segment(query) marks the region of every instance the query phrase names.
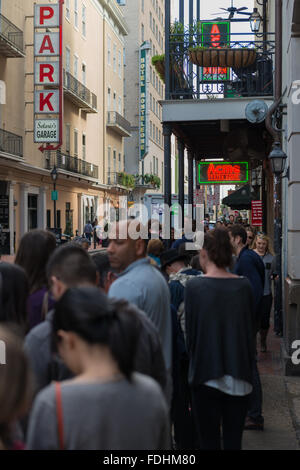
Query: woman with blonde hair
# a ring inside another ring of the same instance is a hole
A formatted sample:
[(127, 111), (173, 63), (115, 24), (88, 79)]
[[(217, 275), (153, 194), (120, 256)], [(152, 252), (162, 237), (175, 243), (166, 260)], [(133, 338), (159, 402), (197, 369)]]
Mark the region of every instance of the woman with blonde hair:
[(276, 259), (273, 252), (271, 245), (270, 239), (266, 234), (259, 233), (256, 237), (253, 245), (253, 249), (261, 258), (265, 266), (265, 277), (264, 292), (262, 301), (260, 307), (260, 316), (259, 314), (260, 322), (259, 328), (261, 343), (261, 351), (266, 353), (267, 349), (267, 343), (266, 345), (267, 336), (270, 325), (270, 316), (272, 305), (273, 299), (271, 287), (271, 281), (275, 279), (276, 275)]
[(21, 339), (7, 329), (2, 326), (0, 328), (0, 401), (1, 405), (0, 410), (0, 450), (19, 450), (24, 449), (24, 445), (21, 441), (20, 436), (17, 436), (17, 428), (16, 424), (17, 420), (26, 414), (31, 404), (32, 388), (31, 375), (29, 365), (23, 348)]

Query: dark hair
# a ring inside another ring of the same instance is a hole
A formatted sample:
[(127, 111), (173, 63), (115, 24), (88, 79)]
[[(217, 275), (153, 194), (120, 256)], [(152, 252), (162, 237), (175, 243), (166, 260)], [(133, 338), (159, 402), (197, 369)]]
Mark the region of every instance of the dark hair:
[(27, 304), (27, 300), (29, 293), (29, 286), (27, 277), (24, 269), (17, 265), (5, 263), (0, 263), (0, 322), (11, 323), (19, 325), (23, 334), (27, 333), (27, 312), (26, 308)]
[(105, 254), (101, 253), (97, 253), (93, 255), (92, 254), (92, 259), (96, 266), (97, 271), (99, 276), (99, 285), (103, 290), (105, 287), (105, 281), (109, 272), (114, 272), (114, 270), (111, 266), (110, 264), (109, 257), (105, 252)]
[(243, 244), (245, 245), (247, 241), (247, 233), (245, 229), (242, 225), (238, 224), (235, 224), (228, 227), (228, 231), (233, 235), (231, 236), (235, 239), (238, 236), (240, 236)]
[(47, 275), (49, 280), (52, 275), (56, 277), (69, 287), (73, 287), (83, 282), (94, 284), (96, 284), (96, 267), (86, 250), (83, 249), (80, 245), (71, 242), (57, 249), (50, 258), (47, 267)]
[(126, 301), (117, 301), (109, 298), (97, 288), (72, 288), (67, 290), (60, 300), (56, 304), (53, 322), (54, 346), (58, 345), (57, 331), (61, 330), (75, 333), (86, 342), (92, 345), (97, 344), (107, 346), (118, 365), (120, 370), (126, 377), (129, 381), (134, 368), (136, 351), (140, 328), (140, 321), (136, 313)]
[(203, 271), (202, 270), (200, 263), (199, 254), (197, 255), (195, 255), (192, 257), (190, 265), (191, 265), (192, 269), (199, 271)]
[(203, 249), (207, 251), (209, 258), (217, 267), (222, 268), (226, 268), (230, 266), (232, 261), (232, 257), (233, 251), (228, 232), (223, 228), (217, 228), (205, 234), (204, 239)]
[(24, 269), (28, 277), (30, 294), (44, 287), (47, 286), (46, 265), (50, 256), (54, 251), (56, 247), (56, 238), (51, 232), (44, 230), (32, 230), (24, 235), (21, 239), (18, 251), (16, 257), (15, 263)]

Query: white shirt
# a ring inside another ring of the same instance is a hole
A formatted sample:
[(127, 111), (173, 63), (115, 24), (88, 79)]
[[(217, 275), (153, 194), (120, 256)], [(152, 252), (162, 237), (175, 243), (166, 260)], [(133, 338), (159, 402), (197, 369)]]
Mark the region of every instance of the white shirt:
[(204, 385), (214, 388), (218, 389), (224, 393), (234, 396), (245, 396), (251, 393), (253, 388), (251, 384), (245, 381), (237, 379), (229, 375), (224, 375), (223, 377), (205, 382)]

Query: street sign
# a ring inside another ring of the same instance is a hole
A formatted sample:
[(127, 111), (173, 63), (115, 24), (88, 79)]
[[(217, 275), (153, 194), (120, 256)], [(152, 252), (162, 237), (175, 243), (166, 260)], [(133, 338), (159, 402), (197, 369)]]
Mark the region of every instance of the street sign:
[(249, 178), (248, 162), (221, 162), (199, 162), (199, 184), (242, 184), (248, 182)]
[(262, 226), (263, 222), (263, 208), (262, 201), (252, 201), (251, 205), (252, 209), (252, 218), (251, 225), (254, 226)]
[(54, 201), (58, 201), (58, 191), (56, 190), (57, 191), (52, 191), (51, 194), (51, 200)]
[(35, 143), (46, 143), (44, 142), (59, 143), (59, 119), (35, 119), (34, 140)]
[(149, 60), (148, 58), (150, 46), (149, 42), (144, 42), (140, 48), (139, 59), (140, 63), (139, 68), (139, 85), (140, 89), (139, 98), (140, 103), (139, 106), (139, 143), (140, 159), (144, 159), (148, 153), (149, 149), (149, 125), (148, 94), (149, 84), (148, 71), (149, 67), (148, 64)]

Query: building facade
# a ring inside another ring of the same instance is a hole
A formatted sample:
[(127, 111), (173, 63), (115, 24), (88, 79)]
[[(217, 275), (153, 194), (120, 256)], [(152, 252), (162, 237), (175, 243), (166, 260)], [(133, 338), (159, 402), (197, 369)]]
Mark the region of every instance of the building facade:
[[(117, 207), (118, 195), (126, 189), (108, 177), (110, 171), (124, 171), (124, 135), (129, 136), (129, 123), (123, 118), (124, 102), (124, 38), (129, 31), (117, 1), (97, 0), (65, 0), (63, 10), (63, 146), (58, 150), (40, 152), (40, 144), (34, 144), (34, 6), (32, 2), (2, 0), (0, 15), (0, 80), (3, 98), (0, 102), (0, 193), (2, 205), (0, 215), (2, 252), (13, 254), (17, 248), (20, 237), (29, 230), (36, 228), (54, 228), (54, 205), (51, 197), (53, 186), (51, 172), (55, 166), (58, 172), (56, 187), (58, 198), (56, 205), (57, 228), (70, 235), (81, 233), (87, 220), (104, 217), (109, 219), (110, 207)], [(111, 103), (108, 97), (107, 89), (111, 89)], [(40, 0), (34, 3), (48, 3)]]

